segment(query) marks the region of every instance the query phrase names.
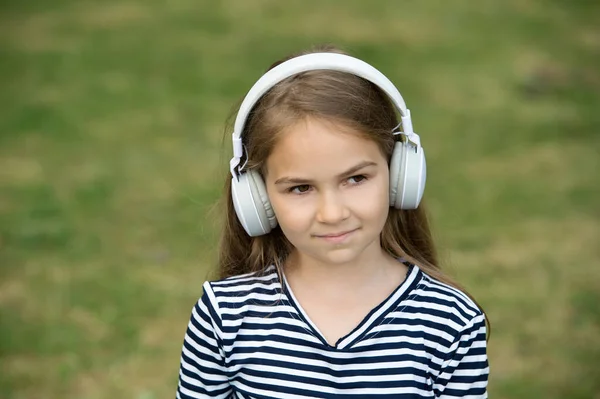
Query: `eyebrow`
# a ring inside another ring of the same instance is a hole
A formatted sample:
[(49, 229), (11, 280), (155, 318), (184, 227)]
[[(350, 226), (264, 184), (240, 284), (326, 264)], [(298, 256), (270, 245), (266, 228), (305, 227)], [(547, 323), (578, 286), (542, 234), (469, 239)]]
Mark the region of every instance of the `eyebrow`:
[[(378, 164), (372, 161), (364, 161), (360, 163), (337, 175), (338, 179), (339, 178), (351, 175), (360, 170), (364, 168), (370, 166), (374, 166)], [(301, 178), (289, 177), (288, 176), (277, 179), (274, 184), (276, 185), (283, 184), (307, 184), (311, 182), (311, 180)]]

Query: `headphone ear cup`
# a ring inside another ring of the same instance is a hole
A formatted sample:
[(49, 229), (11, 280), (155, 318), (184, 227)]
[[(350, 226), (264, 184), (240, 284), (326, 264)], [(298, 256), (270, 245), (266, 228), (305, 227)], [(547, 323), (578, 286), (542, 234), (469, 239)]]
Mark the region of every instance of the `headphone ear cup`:
[(416, 148), (409, 144), (402, 142), (396, 142), (390, 164), (390, 205), (398, 209), (417, 209), (423, 196), (426, 180), (426, 163), (423, 147)]
[(404, 187), (401, 205), (401, 209), (414, 209), (418, 208), (423, 196), (426, 180), (426, 164), (424, 151), (422, 147), (415, 148), (411, 146), (407, 149), (405, 157), (406, 159), (404, 177)]
[(237, 178), (233, 177), (231, 182), (232, 194), (232, 199), (238, 219), (244, 228), (248, 235), (253, 237), (267, 234), (278, 224), (269, 201), (264, 183), (261, 177), (257, 172), (251, 170), (241, 174)]

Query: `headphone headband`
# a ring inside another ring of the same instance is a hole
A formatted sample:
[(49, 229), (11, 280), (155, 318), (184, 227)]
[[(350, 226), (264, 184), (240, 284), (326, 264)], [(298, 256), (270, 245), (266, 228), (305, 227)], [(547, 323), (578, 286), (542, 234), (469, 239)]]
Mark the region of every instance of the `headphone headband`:
[(419, 137), (413, 132), (410, 112), (407, 108), (404, 99), (391, 81), (374, 67), (359, 59), (346, 55), (334, 53), (313, 53), (293, 58), (284, 62), (265, 73), (252, 87), (245, 97), (241, 105), (236, 118), (232, 138), (234, 155), (230, 162), (230, 169), (233, 177), (238, 176), (237, 168), (243, 155), (242, 134), (245, 124), (252, 109), (264, 94), (278, 83), (289, 77), (303, 72), (315, 70), (328, 70), (344, 72), (358, 76), (371, 82), (385, 92), (401, 115), (402, 134), (408, 136), (409, 140), (419, 147), (420, 143)]

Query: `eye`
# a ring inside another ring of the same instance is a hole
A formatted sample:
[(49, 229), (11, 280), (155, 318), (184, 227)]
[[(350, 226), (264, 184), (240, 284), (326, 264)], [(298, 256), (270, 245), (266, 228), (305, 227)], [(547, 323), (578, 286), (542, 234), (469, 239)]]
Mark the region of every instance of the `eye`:
[(353, 185), (357, 185), (367, 180), (367, 177), (363, 175), (358, 175), (348, 178), (348, 182)]
[(306, 185), (300, 185), (292, 187), (288, 189), (288, 192), (295, 194), (302, 194), (307, 192), (310, 190), (310, 186), (305, 184)]

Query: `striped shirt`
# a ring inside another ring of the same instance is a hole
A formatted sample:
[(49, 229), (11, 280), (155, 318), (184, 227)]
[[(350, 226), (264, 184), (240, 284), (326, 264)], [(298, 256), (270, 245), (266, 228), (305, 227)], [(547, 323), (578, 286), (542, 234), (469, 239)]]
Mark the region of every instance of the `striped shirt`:
[(489, 367), (486, 352), (486, 327), (483, 313), (464, 293), (432, 278), (415, 265), (411, 265), (404, 281), (380, 304), (371, 311), (357, 327), (333, 346), (328, 344), (296, 301), (288, 286), (281, 282), (273, 266), (265, 273), (243, 275), (203, 284), (204, 293), (194, 307), (184, 339), (177, 392), (177, 399), (203, 398), (379, 398), (486, 398)]

